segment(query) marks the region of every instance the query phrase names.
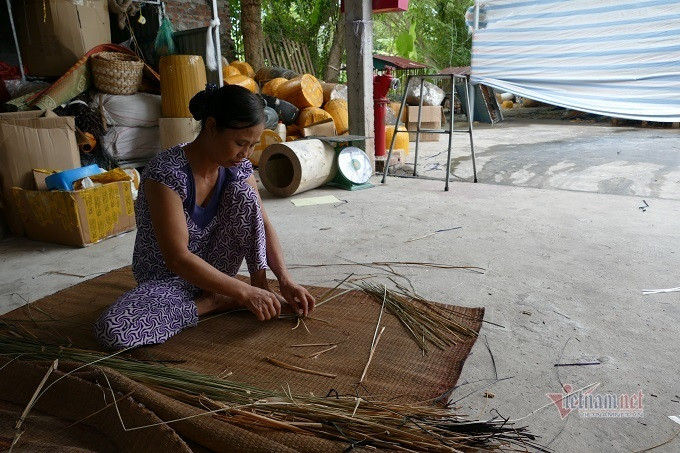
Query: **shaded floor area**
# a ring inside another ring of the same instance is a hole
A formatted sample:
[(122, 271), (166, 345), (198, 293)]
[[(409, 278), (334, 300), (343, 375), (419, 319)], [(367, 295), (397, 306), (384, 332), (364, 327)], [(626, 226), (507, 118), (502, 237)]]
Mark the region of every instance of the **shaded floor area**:
[[(478, 178), (479, 182), (516, 186), (674, 199), (680, 199), (680, 129), (613, 127), (606, 123), (584, 123), (571, 121), (508, 119), (495, 125), (475, 124), (474, 137)], [(448, 136), (442, 135), (439, 142), (422, 142), (419, 146), (418, 174), (428, 177), (445, 178), (446, 154)], [(451, 179), (472, 181), (472, 170), (469, 142), (467, 134), (455, 134), (451, 170)], [(406, 159), (407, 165), (396, 174), (412, 174), (415, 144), (411, 142), (411, 154)]]

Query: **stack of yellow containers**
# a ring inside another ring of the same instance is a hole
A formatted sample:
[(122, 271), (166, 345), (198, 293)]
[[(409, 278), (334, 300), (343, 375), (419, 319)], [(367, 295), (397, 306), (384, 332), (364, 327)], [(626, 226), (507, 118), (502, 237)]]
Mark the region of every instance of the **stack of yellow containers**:
[(195, 55), (170, 55), (163, 57), (160, 61), (161, 99), (162, 116), (159, 120), (161, 143), (163, 150), (181, 143), (193, 141), (200, 131), (200, 123), (194, 120), (189, 110), (189, 102), (194, 95), (206, 87), (206, 72), (203, 57)]

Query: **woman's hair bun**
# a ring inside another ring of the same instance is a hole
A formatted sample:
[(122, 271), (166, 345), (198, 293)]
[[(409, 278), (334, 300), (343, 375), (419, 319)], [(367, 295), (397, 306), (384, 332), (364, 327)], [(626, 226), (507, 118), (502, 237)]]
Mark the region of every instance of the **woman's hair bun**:
[(207, 98), (206, 90), (202, 90), (196, 94), (192, 97), (189, 103), (189, 110), (195, 120), (202, 121), (204, 117), (206, 110)]
[(205, 89), (193, 96), (189, 103), (189, 109), (194, 119), (201, 122), (203, 128), (207, 119), (211, 117), (215, 119), (216, 126), (220, 129), (242, 129), (265, 123), (264, 107), (265, 103), (262, 97), (253, 93), (247, 89), (237, 85), (226, 85), (220, 88), (212, 84), (207, 84)]

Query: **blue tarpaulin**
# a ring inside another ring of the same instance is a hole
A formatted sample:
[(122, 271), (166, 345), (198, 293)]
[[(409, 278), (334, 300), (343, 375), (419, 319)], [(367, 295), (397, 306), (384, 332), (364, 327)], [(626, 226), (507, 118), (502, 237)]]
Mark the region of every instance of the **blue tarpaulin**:
[(478, 25), (473, 32), (471, 79), (473, 84), (482, 83), (500, 90), (559, 106), (615, 117), (664, 122), (680, 122), (680, 1), (674, 0), (531, 0), (479, 0), (468, 12), (466, 19), (473, 29), (476, 13)]

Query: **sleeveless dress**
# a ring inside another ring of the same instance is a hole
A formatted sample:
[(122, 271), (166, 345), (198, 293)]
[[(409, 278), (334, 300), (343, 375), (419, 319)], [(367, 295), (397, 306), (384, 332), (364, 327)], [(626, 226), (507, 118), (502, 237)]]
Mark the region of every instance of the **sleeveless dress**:
[(154, 234), (144, 188), (145, 181), (149, 179), (164, 184), (178, 194), (182, 201), (189, 235), (188, 249), (222, 272), (232, 277), (236, 275), (244, 259), (251, 274), (266, 268), (266, 240), (264, 224), (256, 193), (246, 181), (253, 173), (252, 165), (247, 160), (232, 168), (220, 167), (218, 181), (209, 201), (205, 207), (196, 204), (193, 176), (183, 148), (187, 144), (181, 144), (160, 153), (149, 162), (142, 175), (139, 193), (135, 208), (137, 229), (132, 268), (138, 286), (125, 294), (103, 312), (94, 325), (94, 333), (99, 342), (109, 348), (116, 349), (161, 343), (185, 328), (195, 326), (198, 321), (196, 300), (202, 293), (201, 289), (183, 280), (167, 268)]

